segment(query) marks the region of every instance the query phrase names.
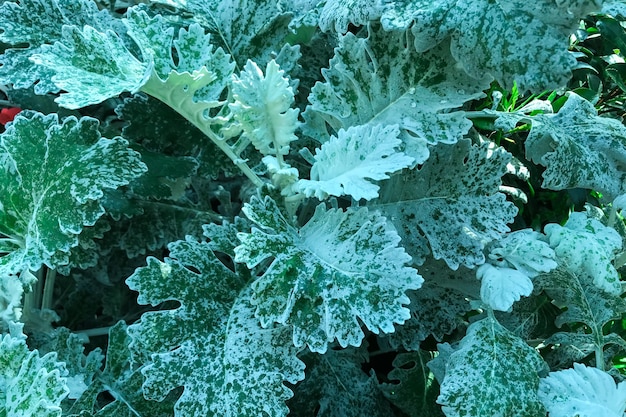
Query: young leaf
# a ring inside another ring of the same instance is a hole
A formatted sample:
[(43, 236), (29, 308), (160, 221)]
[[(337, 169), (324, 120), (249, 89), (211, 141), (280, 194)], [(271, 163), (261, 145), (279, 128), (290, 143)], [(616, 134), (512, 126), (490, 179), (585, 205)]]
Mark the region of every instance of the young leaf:
[(600, 191), (609, 201), (626, 191), (626, 127), (617, 120), (598, 116), (593, 104), (573, 93), (568, 93), (568, 99), (558, 113), (553, 115), (537, 115), (532, 118), (532, 129), (525, 143), (527, 159), (547, 167), (543, 175), (544, 180), (542, 186), (549, 189), (558, 190), (573, 188), (586, 188)]
[(266, 66), (265, 73), (252, 61), (248, 61), (239, 76), (235, 76), (232, 85), (232, 90), (234, 102), (229, 105), (235, 119), (243, 131), (242, 136), (250, 141), (256, 149), (264, 155), (281, 155), (287, 155), (289, 151), (289, 143), (297, 139), (294, 133), (298, 126), (298, 110), (293, 108), (294, 94), (288, 80), (276, 62), (272, 60)]
[(486, 263), (476, 269), (476, 276), (481, 282), (481, 300), (495, 310), (504, 311), (509, 311), (515, 301), (519, 301), (521, 296), (529, 296), (533, 289), (533, 284), (528, 275), (515, 269), (497, 266)]
[(137, 92), (146, 81), (149, 74), (149, 65), (138, 61), (128, 50), (117, 34), (110, 30), (100, 32), (90, 26), (86, 26), (82, 29), (72, 26), (64, 26), (62, 38), (53, 45), (43, 45), (40, 52), (30, 57), (32, 61), (53, 70), (55, 74), (52, 79), (59, 89), (66, 91), (55, 100), (60, 105), (69, 109), (76, 109), (101, 102), (109, 98), (115, 97), (124, 92)]
[(544, 362), (536, 351), (503, 327), (493, 317), (487, 317), (470, 325), (466, 335), (446, 361), (445, 375), (437, 402), (443, 405), (444, 414), (449, 417), (499, 416), (520, 415), (531, 417), (545, 417), (545, 411), (537, 395), (540, 380), (537, 373), (544, 368)]
[(61, 417), (61, 402), (69, 393), (65, 376), (67, 372), (63, 363), (57, 362), (55, 353), (49, 353), (43, 356), (39, 355), (38, 350), (30, 351), (26, 344), (26, 338), (22, 333), (22, 324), (11, 323), (9, 334), (4, 334), (0, 340), (0, 387), (0, 416), (5, 417), (31, 416), (52, 417)]
[(22, 297), (24, 290), (24, 284), (22, 280), (16, 276), (11, 274), (2, 273), (0, 276), (0, 330), (4, 330), (5, 327), (9, 322), (18, 320), (21, 315), (21, 309)]
[(70, 116), (60, 124), (56, 114), (45, 116), (36, 112), (26, 116), (18, 116), (0, 137), (0, 158), (3, 168), (0, 173), (0, 204), (3, 209), (0, 213), (0, 232), (20, 242), (20, 246), (0, 261), (11, 271), (16, 272), (28, 268), (35, 271), (44, 263), (50, 266), (68, 263), (67, 254), (79, 241), (77, 236), (85, 226), (92, 226), (104, 212), (100, 202), (104, 189), (115, 189), (140, 176), (146, 169), (136, 152), (129, 149), (126, 141), (120, 137), (109, 139), (100, 137), (97, 120), (85, 117), (79, 120)]
[[(325, 82), (315, 84), (309, 97), (310, 105), (304, 114), (310, 129), (312, 118), (321, 116), (334, 132), (353, 126), (368, 124), (399, 125), (403, 133), (401, 137), (406, 145), (405, 153), (416, 159), (416, 163), (423, 163), (429, 156), (427, 145), (439, 142), (454, 143), (470, 129), (471, 123), (458, 109), (466, 102), (483, 96), (482, 90), (488, 87), (488, 81), (483, 78), (472, 79), (462, 70), (449, 64), (451, 57), (445, 48), (436, 48), (426, 54), (417, 53), (406, 41), (412, 37), (409, 33), (395, 31), (387, 32), (376, 26), (372, 26), (366, 39), (348, 33), (340, 39), (340, 44), (330, 62), (330, 68), (322, 70)], [(324, 130), (316, 135), (324, 142), (328, 133)]]
[(315, 160), (310, 175), (310, 180), (302, 179), (297, 184), (297, 188), (308, 197), (314, 195), (321, 200), (331, 195), (337, 196), (350, 195), (356, 200), (363, 199), (369, 200), (378, 197), (379, 186), (370, 182), (389, 178), (388, 174), (398, 171), (411, 165), (414, 159), (394, 149), (403, 143), (398, 137), (400, 132), (396, 125), (389, 126), (375, 125), (370, 125), (351, 127), (346, 130), (339, 130), (337, 137), (333, 136), (316, 151)]
[(498, 241), (493, 243), (490, 248), (488, 258), (495, 265), (505, 267), (511, 267), (519, 271), (532, 278), (543, 272), (548, 272), (558, 266), (555, 260), (556, 255), (554, 251), (547, 242), (540, 240), (544, 238), (541, 234), (530, 229), (523, 229), (508, 234)]
[(510, 154), (492, 144), (484, 143), (478, 146), (471, 145), (469, 140), (462, 140), (454, 145), (439, 144), (431, 150), (432, 154), (421, 168), (406, 171), (392, 178), (383, 185), (380, 199), (373, 201), (372, 206), (380, 209), (397, 227), (404, 244), (416, 263), (422, 263), (427, 253), (429, 244), (435, 259), (444, 259), (450, 268), (457, 269), (461, 264), (471, 268), (484, 263), (485, 257), (483, 251), (485, 244), (492, 240), (500, 238), (502, 234), (508, 231), (506, 224), (512, 222), (517, 211), (516, 207), (505, 199), (505, 195), (499, 192), (500, 179), (507, 171)]
[(293, 384), (304, 378), (304, 366), (296, 357), (298, 349), (293, 346), (290, 327), (273, 327), (262, 329), (254, 315), (254, 307), (249, 303), (251, 292), (243, 280), (220, 262), (206, 242), (199, 242), (189, 239), (169, 244), (170, 257), (163, 262), (150, 257), (146, 267), (140, 268), (126, 281), (130, 288), (139, 291), (139, 303), (157, 305), (168, 300), (180, 301), (180, 308), (145, 313), (139, 322), (130, 326), (128, 331), (133, 340), (130, 348), (138, 355), (151, 355), (151, 363), (147, 364), (143, 372), (146, 378), (143, 388), (145, 397), (159, 401), (175, 388), (183, 385), (185, 389), (175, 407), (175, 416), (229, 416), (236, 417), (258, 416), (260, 411), (272, 416), (287, 416), (288, 410), (284, 403), (291, 395), (291, 391), (281, 384), (285, 380)]
[(325, 210), (321, 203), (307, 224), (298, 230), (289, 225), (272, 199), (267, 196), (264, 201), (254, 197), (243, 209), (246, 216), (260, 227), (249, 234), (238, 234), (242, 244), (235, 250), (237, 262), (245, 262), (250, 269), (269, 258), (274, 258), (265, 273), (252, 284), (254, 292), (253, 304), (257, 307), (256, 313), (264, 327), (277, 323), (293, 325), (293, 340), (297, 347), (307, 344), (312, 351), (322, 353), (326, 351), (328, 342), (337, 339), (342, 347), (349, 345), (359, 346), (364, 336), (360, 322), (373, 332), (392, 332), (394, 323), (402, 323), (409, 318), (409, 310), (403, 305), (409, 302), (406, 291), (419, 288), (423, 280), (414, 269), (407, 266), (411, 259), (398, 244), (401, 239), (378, 212), (371, 212), (366, 208), (343, 211), (337, 209)]
[(521, 2), (508, 3), (504, 5), (487, 0), (460, 2), (449, 0), (434, 2), (423, 0), (404, 0), (393, 2), (380, 19), (386, 29), (404, 29), (414, 22), (411, 27), (414, 35), (415, 47), (419, 52), (427, 51), (451, 37), (450, 47), (454, 57), (469, 75), (478, 78), (486, 73), (492, 75), (498, 83), (509, 90), (516, 81), (521, 93), (530, 90), (539, 91), (561, 87), (568, 81), (576, 64), (576, 59), (568, 50), (570, 34), (578, 28), (579, 20), (589, 13), (600, 10), (601, 2), (596, 0), (585, 0), (574, 2), (563, 2), (556, 4), (550, 0), (539, 0), (531, 5)]
[(330, 1), (320, 2), (321, 9), (319, 13), (318, 27), (323, 31), (334, 30), (336, 33), (343, 34), (348, 31), (349, 24), (356, 26), (364, 26), (371, 21), (378, 19), (383, 10), (380, 3), (367, 0), (339, 0), (337, 1)]
[(616, 383), (609, 374), (598, 369), (574, 362), (574, 368), (550, 373), (547, 378), (542, 378), (539, 385), (539, 397), (551, 417), (567, 417), (575, 415), (586, 416), (623, 417), (626, 406), (626, 382)]
[(546, 225), (545, 232), (560, 261), (571, 272), (589, 279), (594, 285), (610, 294), (619, 295), (623, 292), (619, 275), (612, 262), (616, 254), (622, 247), (622, 240), (618, 233), (612, 228), (604, 226), (600, 221), (588, 217), (585, 213), (573, 212), (565, 225), (551, 224)]

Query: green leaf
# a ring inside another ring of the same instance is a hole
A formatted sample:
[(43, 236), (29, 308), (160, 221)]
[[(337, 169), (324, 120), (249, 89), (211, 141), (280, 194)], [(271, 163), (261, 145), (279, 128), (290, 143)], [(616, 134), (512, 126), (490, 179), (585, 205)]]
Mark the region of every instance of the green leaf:
[[(142, 373), (142, 368), (132, 361), (129, 346), (130, 338), (127, 333), (127, 325), (121, 321), (109, 329), (107, 352), (105, 369), (97, 374), (94, 380), (72, 406), (67, 414), (71, 416), (82, 416), (85, 412), (94, 417), (169, 417), (173, 415), (173, 406), (175, 398), (168, 397), (165, 401), (159, 402), (147, 400), (143, 395), (141, 387), (144, 380)], [(97, 398), (103, 393), (107, 393), (113, 400), (103, 405)]]
[(37, 350), (30, 351), (26, 344), (26, 338), (22, 332), (22, 324), (11, 323), (9, 334), (4, 334), (0, 340), (0, 368), (2, 372), (0, 376), (0, 417), (28, 417), (32, 416), (51, 417), (60, 417), (62, 412), (60, 403), (69, 393), (65, 376), (67, 372), (63, 363), (57, 362), (55, 352), (40, 356)]
[(310, 175), (310, 180), (303, 179), (299, 181), (296, 187), (304, 194), (309, 197), (314, 195), (321, 200), (331, 195), (337, 196), (350, 195), (356, 200), (363, 199), (369, 200), (378, 197), (379, 186), (370, 182), (389, 178), (388, 174), (398, 171), (411, 165), (414, 159), (395, 149), (403, 142), (398, 138), (399, 132), (398, 126), (366, 125), (339, 130), (337, 137), (332, 136), (329, 141), (324, 143), (321, 148), (316, 150), (315, 159)]
[(269, 258), (273, 258), (265, 273), (252, 284), (254, 292), (253, 304), (257, 307), (256, 313), (264, 327), (275, 323), (293, 325), (293, 340), (296, 346), (307, 344), (312, 351), (322, 353), (327, 350), (327, 343), (337, 339), (342, 347), (349, 345), (359, 346), (364, 336), (360, 322), (373, 332), (393, 332), (393, 323), (403, 323), (410, 316), (404, 304), (408, 304), (407, 290), (420, 288), (422, 280), (415, 269), (405, 266), (411, 259), (398, 244), (401, 239), (381, 215), (366, 208), (344, 211), (337, 209), (325, 210), (321, 203), (307, 224), (298, 230), (287, 222), (272, 199), (268, 197), (264, 200), (254, 198), (242, 208), (246, 216), (259, 226), (249, 234), (240, 234), (241, 245), (235, 249), (237, 262), (245, 262), (250, 269)]
[(619, 275), (612, 263), (615, 256), (622, 248), (622, 240), (619, 234), (613, 228), (604, 226), (600, 221), (589, 217), (584, 213), (573, 212), (564, 226), (552, 223), (545, 226), (545, 232), (561, 264), (571, 272), (586, 278), (588, 283), (592, 284), (612, 295), (619, 295), (623, 292)]
[(575, 415), (588, 416), (598, 415), (609, 417), (622, 417), (626, 408), (626, 382), (616, 383), (609, 374), (596, 368), (588, 367), (583, 364), (575, 363), (573, 368), (550, 373), (548, 377), (542, 379), (539, 386), (539, 396), (551, 417), (567, 417)]
[(25, 283), (17, 275), (2, 273), (0, 276), (0, 329), (3, 329), (9, 322), (18, 320), (21, 315), (22, 296), (23, 296)]
[(386, 29), (404, 29), (414, 22), (411, 27), (414, 37), (415, 48), (422, 53), (451, 38), (450, 48), (455, 59), (470, 76), (479, 77), (489, 74), (504, 88), (511, 89), (516, 81), (520, 92), (554, 89), (566, 85), (577, 62), (574, 55), (568, 52), (569, 36), (578, 28), (579, 20), (591, 12), (600, 10), (601, 2), (596, 0), (583, 0), (575, 2), (563, 2), (556, 4), (550, 0), (542, 0), (529, 4), (518, 2), (502, 4), (488, 0), (465, 2), (446, 0), (435, 2), (423, 0), (404, 0), (393, 2), (380, 19)]
[[(304, 114), (310, 129), (314, 129), (312, 125), (312, 118), (321, 116), (334, 132), (353, 126), (367, 124), (400, 125), (407, 155), (416, 158), (416, 163), (423, 163), (428, 157), (429, 153), (427, 145), (439, 142), (454, 143), (470, 129), (471, 123), (459, 109), (466, 101), (483, 97), (482, 90), (488, 88), (488, 84), (482, 77), (472, 78), (459, 68), (449, 64), (452, 58), (445, 48), (439, 47), (425, 54), (415, 52), (406, 42), (412, 35), (404, 32), (387, 32), (373, 25), (369, 30), (369, 37), (364, 39), (349, 33), (342, 37), (333, 57), (330, 62), (330, 68), (322, 70), (325, 82), (315, 84), (309, 97), (310, 105)], [(328, 133), (325, 128), (315, 134), (322, 141), (326, 140)]]
[(379, 417), (389, 417), (394, 415), (389, 403), (385, 398), (375, 375), (364, 372), (362, 367), (367, 360), (366, 345), (359, 348), (350, 348), (338, 350), (330, 349), (324, 355), (310, 354), (306, 357), (307, 361), (307, 376), (295, 389), (295, 396), (289, 403), (291, 411), (289, 417), (360, 417), (364, 416)]
[(542, 187), (555, 190), (574, 188), (586, 188), (601, 192), (609, 201), (626, 191), (626, 127), (618, 120), (598, 116), (592, 104), (574, 93), (568, 93), (568, 99), (558, 113), (553, 115), (537, 115), (532, 118), (532, 129), (525, 143), (527, 159), (547, 167), (543, 175), (544, 180)]
[(234, 102), (228, 105), (236, 122), (243, 131), (242, 137), (248, 139), (258, 151), (265, 155), (287, 155), (289, 151), (289, 144), (298, 138), (294, 133), (298, 126), (298, 110), (293, 108), (294, 100), (294, 93), (284, 73), (273, 59), (266, 66), (265, 73), (252, 61), (248, 61), (239, 76), (235, 76), (232, 82), (232, 91)]
[(517, 209), (499, 190), (502, 175), (506, 173), (510, 155), (502, 148), (486, 142), (479, 145), (471, 145), (470, 140), (462, 140), (454, 145), (439, 144), (431, 150), (432, 156), (419, 168), (405, 171), (389, 180), (382, 188), (379, 199), (373, 201), (372, 206), (380, 209), (396, 226), (405, 247), (416, 263), (422, 263), (428, 253), (428, 245), (436, 259), (444, 259), (450, 268), (455, 269), (462, 265), (472, 268), (485, 262), (484, 247), (489, 241), (500, 238), (509, 229), (505, 224), (513, 221)]
[(128, 50), (119, 36), (112, 31), (101, 32), (89, 26), (85, 26), (81, 29), (73, 26), (64, 26), (62, 34), (62, 38), (53, 45), (45, 45), (41, 47), (41, 52), (31, 56), (32, 61), (56, 72), (52, 79), (59, 89), (66, 91), (55, 100), (58, 104), (69, 109), (75, 109), (99, 103), (109, 98), (115, 97), (124, 92), (137, 92), (146, 81), (150, 70), (148, 65), (137, 60)]
[(512, 334), (491, 317), (487, 317), (470, 325), (466, 335), (446, 361), (445, 375), (437, 402), (442, 405), (445, 415), (449, 417), (499, 416), (509, 416), (516, 415), (544, 417), (545, 411), (537, 395), (540, 380), (537, 373), (544, 368), (544, 363), (539, 354), (522, 340)]
[(169, 300), (176, 300), (181, 304), (177, 309), (144, 313), (140, 321), (128, 328), (133, 341), (130, 347), (136, 355), (151, 355), (151, 361), (144, 369), (146, 380), (143, 386), (144, 396), (159, 401), (175, 388), (182, 385), (186, 388), (175, 406), (175, 416), (258, 416), (260, 411), (272, 416), (287, 416), (288, 410), (284, 403), (291, 395), (291, 391), (281, 384), (284, 380), (293, 384), (304, 378), (304, 366), (296, 357), (298, 350), (293, 346), (290, 327), (273, 327), (262, 329), (254, 315), (254, 307), (250, 303), (251, 290), (241, 278), (221, 263), (206, 242), (199, 242), (189, 239), (169, 244), (170, 256), (164, 263), (149, 256), (148, 266), (140, 268), (126, 281), (130, 288), (139, 291), (138, 303), (156, 305)]
[(36, 94), (42, 94), (59, 91), (57, 86), (50, 80), (54, 72), (45, 67), (33, 65), (29, 57), (42, 51), (41, 46), (53, 43), (62, 38), (62, 26), (67, 25), (75, 25), (79, 27), (89, 25), (101, 31), (115, 27), (117, 22), (105, 11), (100, 11), (94, 2), (86, 0), (31, 0), (24, 2), (17, 3), (5, 1), (0, 6), (0, 41), (14, 47), (6, 50), (0, 58), (0, 84), (12, 84), (14, 88), (27, 88), (34, 84)]
[(321, 9), (319, 13), (318, 25), (322, 31), (334, 30), (335, 32), (343, 34), (348, 31), (349, 24), (356, 26), (365, 26), (366, 24), (379, 18), (382, 12), (382, 8), (381, 4), (367, 0), (340, 0), (330, 1), (326, 0), (320, 2)]
[(417, 352), (400, 353), (394, 359), (392, 364), (394, 368), (388, 375), (389, 383), (381, 384), (381, 388), (385, 396), (396, 406), (410, 417), (440, 417), (444, 416), (440, 406), (435, 403), (439, 393), (439, 385), (426, 365), (428, 361), (433, 359), (433, 353), (424, 351), (415, 351)]
[(92, 226), (105, 211), (100, 203), (105, 189), (113, 189), (126, 184), (143, 173), (146, 169), (136, 152), (129, 149), (126, 141), (120, 137), (109, 139), (100, 137), (97, 120), (85, 117), (79, 120), (70, 116), (60, 124), (55, 114), (44, 116), (35, 112), (25, 116), (18, 116), (0, 137), (0, 160), (3, 168), (0, 172), (0, 232), (20, 243), (19, 247), (0, 260), (4, 267), (14, 272), (29, 268), (35, 272), (43, 263), (52, 267), (68, 263), (67, 252), (79, 243), (78, 235), (84, 226)]

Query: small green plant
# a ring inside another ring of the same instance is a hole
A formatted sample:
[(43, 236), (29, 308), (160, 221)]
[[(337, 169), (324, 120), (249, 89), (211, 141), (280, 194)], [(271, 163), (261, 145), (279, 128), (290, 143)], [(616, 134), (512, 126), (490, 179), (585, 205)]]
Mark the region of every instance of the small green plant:
[(623, 416), (626, 407), (623, 269), (626, 203), (626, 128), (622, 123), (624, 91), (624, 3), (599, 1), (514, 3), (479, 0), (460, 2), (401, 1), (165, 0), (111, 4), (86, 0), (27, 0), (0, 4), (0, 83), (4, 96), (0, 155), (0, 416), (139, 416), (144, 417), (279, 416)]

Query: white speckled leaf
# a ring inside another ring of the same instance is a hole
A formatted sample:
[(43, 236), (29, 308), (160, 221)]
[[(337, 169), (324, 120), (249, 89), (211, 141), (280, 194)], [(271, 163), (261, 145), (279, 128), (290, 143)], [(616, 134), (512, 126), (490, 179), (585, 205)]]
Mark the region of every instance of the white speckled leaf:
[(4, 334), (0, 339), (0, 385), (0, 416), (7, 417), (59, 417), (63, 414), (60, 405), (69, 392), (65, 377), (67, 373), (63, 363), (57, 362), (56, 353), (49, 353), (43, 356), (39, 355), (38, 350), (30, 351), (26, 343), (26, 338), (22, 333), (22, 324), (11, 323), (9, 334)]
[(254, 197), (242, 210), (260, 229), (253, 228), (250, 234), (238, 234), (242, 244), (235, 249), (237, 262), (245, 262), (251, 269), (268, 258), (274, 258), (263, 275), (252, 284), (254, 292), (253, 304), (257, 306), (256, 313), (264, 327), (276, 322), (293, 325), (293, 339), (297, 347), (307, 344), (312, 351), (325, 353), (328, 342), (337, 339), (342, 347), (360, 345), (364, 336), (360, 322), (373, 332), (393, 332), (395, 323), (402, 323), (409, 318), (407, 290), (420, 288), (422, 281), (416, 270), (407, 266), (411, 259), (399, 245), (400, 237), (390, 227), (383, 216), (366, 208), (343, 210), (333, 209), (326, 211), (321, 203), (307, 224), (298, 230), (287, 223), (280, 213), (274, 201), (267, 197), (264, 201)]
[(228, 105), (236, 121), (243, 131), (243, 137), (247, 139), (264, 155), (287, 155), (289, 151), (289, 144), (298, 138), (294, 133), (298, 126), (298, 110), (292, 107), (294, 103), (294, 92), (285, 74), (274, 60), (267, 63), (264, 74), (255, 62), (249, 60), (240, 74), (234, 77), (232, 84), (232, 91), (234, 102)]
[(32, 61), (53, 70), (55, 74), (52, 79), (59, 89), (66, 91), (55, 100), (59, 105), (71, 109), (75, 109), (99, 103), (109, 98), (115, 97), (124, 92), (137, 92), (147, 79), (149, 69), (148, 65), (139, 61), (128, 51), (120, 38), (112, 31), (100, 32), (90, 26), (86, 26), (82, 29), (72, 26), (64, 26), (62, 38), (53, 45), (45, 45), (41, 47), (41, 52), (30, 57)]
[(491, 316), (470, 325), (466, 335), (446, 361), (445, 375), (437, 402), (443, 406), (443, 411), (447, 417), (465, 417), (488, 416), (499, 417), (510, 416), (545, 417), (545, 412), (537, 395), (540, 380), (538, 373), (545, 365), (540, 355), (523, 340), (515, 336), (502, 326)]
[(555, 260), (556, 255), (554, 251), (546, 241), (543, 235), (530, 229), (524, 229), (509, 233), (491, 246), (488, 257), (490, 262), (501, 267), (510, 267), (519, 271), (532, 278), (543, 272), (548, 272), (558, 266)]
[(436, 259), (444, 259), (451, 269), (457, 269), (461, 264), (472, 268), (485, 262), (483, 251), (486, 243), (499, 238), (510, 229), (505, 225), (513, 221), (517, 209), (499, 190), (502, 175), (506, 173), (511, 154), (486, 142), (477, 146), (464, 139), (454, 145), (440, 144), (432, 149), (432, 154), (420, 169), (414, 169), (393, 177), (381, 187), (381, 198), (373, 201), (373, 206), (379, 208), (396, 226), (405, 246), (415, 262), (422, 263), (429, 247)]
[(356, 200), (363, 199), (369, 200), (378, 197), (378, 191), (380, 187), (372, 182), (389, 178), (389, 174), (398, 171), (411, 165), (414, 159), (394, 149), (403, 143), (398, 137), (399, 131), (397, 125), (386, 126), (378, 125), (365, 125), (356, 127), (350, 127), (346, 130), (340, 129), (336, 137), (332, 136), (321, 148), (316, 150), (315, 161), (311, 169), (310, 180), (300, 180), (296, 187), (308, 197), (314, 195), (319, 199), (324, 199), (331, 195), (337, 196), (350, 195)]
[(616, 254), (622, 247), (622, 240), (619, 234), (612, 228), (604, 226), (600, 221), (588, 217), (585, 213), (573, 212), (564, 226), (557, 224), (546, 225), (545, 232), (549, 238), (551, 246), (560, 260), (572, 271), (579, 271), (593, 280), (593, 284), (599, 288), (613, 295), (620, 295), (622, 291), (619, 275), (612, 262)]
[(54, 72), (44, 66), (36, 66), (28, 58), (33, 54), (41, 52), (41, 45), (53, 43), (62, 38), (62, 25), (75, 25), (79, 27), (89, 25), (102, 30), (115, 26), (115, 20), (104, 10), (100, 12), (94, 2), (87, 0), (31, 0), (18, 3), (5, 1), (0, 7), (0, 41), (13, 46), (5, 50), (0, 59), (0, 84), (12, 84), (14, 88), (27, 88), (37, 82), (34, 87), (36, 94), (42, 94), (59, 91), (57, 87), (50, 79)]
[(138, 153), (128, 148), (128, 143), (120, 137), (109, 139), (100, 137), (97, 119), (68, 117), (60, 124), (55, 113), (47, 116), (31, 112), (27, 117), (19, 115), (0, 137), (0, 232), (20, 242), (20, 246), (0, 260), (3, 265), (11, 265), (8, 269), (14, 273), (28, 267), (35, 272), (44, 263), (50, 266), (67, 263), (67, 252), (79, 242), (77, 236), (85, 226), (92, 226), (105, 211), (99, 201), (103, 196), (103, 188), (115, 189), (140, 176), (146, 169)]
[(610, 200), (626, 192), (626, 127), (618, 120), (598, 116), (597, 112), (592, 104), (574, 93), (568, 93), (568, 99), (558, 113), (553, 115), (537, 115), (532, 118), (532, 129), (525, 143), (527, 159), (547, 167), (543, 175), (544, 180), (542, 186), (549, 189), (558, 190), (573, 188), (587, 188), (602, 192)]
[(175, 387), (184, 386), (184, 392), (175, 406), (175, 416), (180, 417), (192, 416), (257, 417), (260, 411), (272, 416), (286, 416), (288, 412), (285, 402), (293, 393), (283, 385), (284, 379), (292, 384), (304, 378), (304, 365), (297, 358), (298, 349), (293, 346), (290, 327), (285, 326), (262, 329), (254, 315), (255, 308), (250, 303), (251, 290), (244, 281), (220, 262), (205, 241), (200, 243), (190, 239), (169, 244), (170, 257), (163, 262), (148, 257), (148, 267), (139, 268), (126, 281), (130, 288), (139, 291), (138, 303), (157, 305), (167, 300), (177, 300), (181, 305), (177, 309), (145, 313), (139, 322), (128, 327), (132, 339), (131, 350), (141, 355), (152, 353), (151, 361), (143, 371), (146, 378), (143, 388), (147, 398), (161, 400)]
[(318, 23), (321, 30), (325, 32), (331, 30), (342, 34), (347, 32), (349, 24), (357, 26), (362, 26), (373, 20), (379, 18), (383, 10), (379, 2), (370, 0), (332, 0), (322, 2)]
[(568, 51), (569, 37), (578, 27), (579, 20), (591, 12), (600, 10), (602, 2), (597, 0), (560, 1), (540, 0), (531, 4), (518, 0), (495, 2), (491, 0), (458, 1), (454, 0), (440, 0), (435, 2), (426, 0), (403, 0), (394, 2), (382, 16), (383, 27), (390, 29), (406, 28), (414, 21), (412, 31), (415, 37), (415, 46), (418, 51), (426, 51), (450, 37), (452, 54), (469, 75), (479, 77), (488, 72), (505, 88), (510, 89), (516, 80), (521, 92), (529, 90), (539, 91), (561, 87), (568, 81), (576, 64), (574, 56)]
[(550, 417), (591, 416), (616, 417), (623, 417), (626, 406), (626, 381), (616, 384), (613, 378), (607, 373), (599, 369), (575, 362), (573, 368), (552, 372), (545, 378), (541, 379), (539, 387), (539, 397), (549, 413)]
[(529, 296), (533, 289), (533, 284), (528, 275), (516, 269), (492, 265), (487, 262), (476, 269), (476, 276), (481, 282), (481, 299), (494, 310), (503, 311), (509, 311), (516, 300), (519, 301), (522, 296)]
[[(444, 47), (438, 47), (425, 54), (417, 53), (406, 40), (411, 38), (410, 33), (394, 31), (388, 32), (372, 27), (367, 38), (359, 38), (350, 33), (343, 36), (328, 69), (322, 70), (325, 81), (316, 83), (309, 97), (310, 104), (305, 113), (309, 125), (312, 117), (321, 116), (335, 133), (341, 128), (366, 124), (399, 125), (403, 132), (402, 138), (406, 147), (405, 152), (416, 159), (416, 163), (423, 163), (428, 157), (428, 144), (439, 142), (453, 143), (464, 136), (472, 124), (459, 109), (466, 102), (483, 96), (482, 90), (489, 87), (488, 78), (471, 79), (463, 70), (451, 65), (452, 57)], [(316, 134), (325, 141), (329, 133), (322, 131)]]

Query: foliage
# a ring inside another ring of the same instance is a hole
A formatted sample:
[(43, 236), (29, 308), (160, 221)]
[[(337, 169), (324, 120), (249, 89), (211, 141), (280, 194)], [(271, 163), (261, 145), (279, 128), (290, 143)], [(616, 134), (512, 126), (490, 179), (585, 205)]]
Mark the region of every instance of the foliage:
[(116, 2), (85, 0), (5, 0), (0, 6), (0, 273), (0, 416), (202, 416), (514, 416), (625, 415), (626, 309), (623, 287), (626, 229), (626, 63), (626, 4), (620, 1), (520, 2), (469, 1), (160, 0)]

